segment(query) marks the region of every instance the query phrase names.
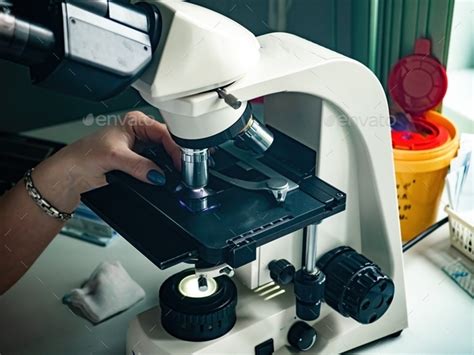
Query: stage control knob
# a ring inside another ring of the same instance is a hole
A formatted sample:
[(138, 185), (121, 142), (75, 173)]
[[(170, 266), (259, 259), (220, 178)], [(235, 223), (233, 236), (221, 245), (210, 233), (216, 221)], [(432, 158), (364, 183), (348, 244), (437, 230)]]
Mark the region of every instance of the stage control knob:
[(314, 328), (302, 321), (298, 321), (292, 325), (288, 333), (288, 340), (289, 344), (295, 348), (300, 351), (308, 351), (313, 347), (316, 342), (317, 338), (317, 334)]
[(295, 268), (290, 262), (285, 259), (280, 259), (278, 260), (274, 260), (269, 263), (268, 267), (270, 271), (270, 276), (277, 284), (282, 285), (286, 285), (292, 282), (294, 277), (295, 272)]
[(309, 274), (303, 269), (302, 269), (295, 273), (294, 282), (294, 291), (296, 299), (296, 313), (297, 317), (303, 320), (308, 321), (316, 320), (320, 314), (321, 304), (324, 297), (325, 283), (325, 276), (323, 272), (319, 272), (315, 274)]
[(358, 253), (353, 249), (347, 246), (342, 246), (329, 251), (320, 258), (317, 263), (318, 268), (326, 275), (326, 281), (324, 294), (325, 302), (334, 309), (344, 316), (350, 317), (363, 324), (367, 324), (372, 323), (381, 318), (390, 306), (394, 296), (394, 284), (390, 277), (383, 273), (380, 267), (363, 255)]

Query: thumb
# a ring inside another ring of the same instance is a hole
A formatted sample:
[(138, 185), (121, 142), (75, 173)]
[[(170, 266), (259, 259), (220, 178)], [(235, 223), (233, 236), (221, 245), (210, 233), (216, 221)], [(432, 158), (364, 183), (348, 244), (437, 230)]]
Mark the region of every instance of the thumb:
[(162, 169), (150, 160), (136, 153), (131, 150), (127, 149), (115, 155), (113, 164), (115, 168), (124, 172), (132, 176), (141, 181), (152, 184), (162, 186), (166, 183), (166, 178)]

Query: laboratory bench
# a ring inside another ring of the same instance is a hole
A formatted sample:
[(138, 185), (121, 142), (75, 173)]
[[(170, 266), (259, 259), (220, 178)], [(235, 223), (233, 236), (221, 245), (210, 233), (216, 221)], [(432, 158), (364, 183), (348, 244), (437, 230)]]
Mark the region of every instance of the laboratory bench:
[[(179, 266), (161, 271), (123, 238), (117, 237), (106, 247), (98, 246), (65, 236), (58, 235), (19, 282), (0, 298), (0, 354), (124, 354), (128, 324), (135, 315), (157, 305), (159, 284), (170, 275), (186, 266)], [(472, 299), (441, 269), (463, 256), (450, 246), (448, 228), (446, 224), (404, 254), (405, 276), (408, 307), (409, 328), (405, 329), (399, 337), (387, 338), (351, 351), (360, 354), (417, 353), (474, 354), (474, 304)], [(119, 260), (132, 277), (142, 286), (146, 293), (146, 298), (131, 308), (95, 326), (61, 303), (62, 296), (85, 281), (100, 262)], [(69, 143), (81, 136), (93, 131), (98, 128), (87, 119), (28, 132), (31, 136)]]

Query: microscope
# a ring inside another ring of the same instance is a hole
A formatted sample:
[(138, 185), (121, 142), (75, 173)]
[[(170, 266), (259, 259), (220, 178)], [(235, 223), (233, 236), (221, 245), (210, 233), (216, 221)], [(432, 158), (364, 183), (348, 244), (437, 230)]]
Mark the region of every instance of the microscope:
[(91, 100), (104, 100), (132, 85), (149, 104), (159, 109), (175, 142), (182, 148), (182, 166), (179, 172), (159, 146), (149, 146), (140, 153), (164, 166), (168, 182), (162, 187), (147, 185), (117, 170), (108, 174), (108, 186), (84, 194), (82, 200), (160, 269), (189, 264), (160, 284), (158, 306), (138, 315), (130, 324), (127, 336), (127, 354), (286, 354), (305, 351), (312, 353), (340, 353), (387, 336), (399, 334), (408, 325), (388, 108), (384, 92), (375, 75), (362, 64), (289, 33), (272, 33), (257, 37), (233, 21), (201, 6), (179, 1), (154, 1), (131, 4), (109, 0), (85, 1), (78, 0), (36, 1), (34, 11), (23, 3), (6, 6), (0, 16), (0, 56), (29, 66), (34, 84)]

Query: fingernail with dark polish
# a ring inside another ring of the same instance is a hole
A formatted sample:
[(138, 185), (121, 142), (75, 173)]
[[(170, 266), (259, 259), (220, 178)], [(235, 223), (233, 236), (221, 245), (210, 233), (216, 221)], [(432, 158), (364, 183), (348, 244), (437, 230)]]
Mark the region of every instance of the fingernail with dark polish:
[(160, 172), (156, 170), (150, 170), (147, 175), (147, 179), (152, 183), (156, 185), (163, 186), (166, 182), (166, 177)]

